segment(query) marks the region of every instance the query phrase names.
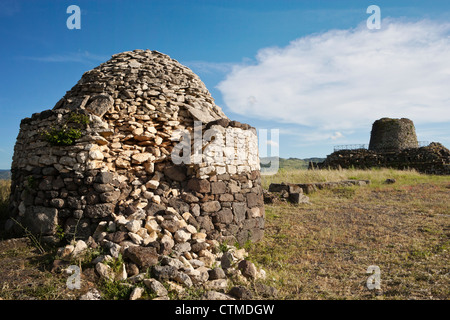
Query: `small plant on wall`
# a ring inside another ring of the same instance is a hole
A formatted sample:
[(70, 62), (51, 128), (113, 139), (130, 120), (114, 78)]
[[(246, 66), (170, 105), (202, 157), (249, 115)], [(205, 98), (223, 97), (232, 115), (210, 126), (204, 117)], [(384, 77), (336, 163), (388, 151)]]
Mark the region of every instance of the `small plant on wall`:
[(84, 129), (89, 122), (89, 116), (81, 114), (74, 112), (70, 113), (66, 122), (60, 127), (52, 127), (47, 130), (42, 131), (42, 137), (52, 145), (57, 146), (69, 146), (75, 144), (76, 140), (82, 137), (82, 129)]

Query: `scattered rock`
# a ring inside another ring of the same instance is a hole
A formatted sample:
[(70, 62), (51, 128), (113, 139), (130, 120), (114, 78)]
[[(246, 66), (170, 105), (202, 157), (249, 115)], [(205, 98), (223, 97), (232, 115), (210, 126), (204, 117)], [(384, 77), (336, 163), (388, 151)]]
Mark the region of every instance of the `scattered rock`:
[(241, 271), (244, 276), (251, 279), (255, 279), (257, 274), (257, 270), (254, 264), (251, 262), (247, 260), (241, 260), (238, 265), (238, 269)]
[(248, 300), (252, 299), (253, 296), (250, 290), (243, 286), (235, 286), (230, 289), (229, 294), (234, 297), (241, 300)]
[(235, 300), (234, 298), (226, 294), (215, 291), (207, 291), (202, 297), (201, 299), (204, 300)]
[(135, 276), (139, 274), (139, 269), (137, 265), (133, 263), (127, 263), (126, 266), (126, 271), (129, 277), (131, 277)]
[(76, 258), (83, 254), (88, 248), (87, 244), (82, 240), (78, 240), (75, 245), (74, 249), (71, 254), (73, 258)]
[(171, 280), (174, 278), (177, 271), (177, 268), (172, 266), (155, 266), (151, 269), (155, 279), (162, 282), (166, 281)]
[(214, 280), (208, 280), (208, 281), (204, 283), (203, 287), (207, 290), (220, 291), (224, 291), (227, 289), (228, 285), (228, 280), (226, 279), (218, 279)]
[(93, 288), (86, 293), (81, 296), (80, 296), (79, 300), (101, 300), (101, 295), (99, 291), (97, 289)]
[(96, 264), (95, 269), (101, 278), (111, 281), (113, 281), (115, 277), (115, 275), (111, 267), (101, 262), (100, 262)]
[(141, 287), (135, 287), (132, 291), (130, 295), (129, 300), (136, 300), (141, 298), (143, 293), (144, 293), (145, 289)]
[(56, 260), (53, 261), (52, 265), (51, 272), (57, 272), (62, 270), (63, 269), (64, 269), (70, 265), (70, 262), (68, 261), (56, 259)]
[(221, 265), (223, 269), (227, 269), (230, 268), (233, 263), (233, 254), (232, 256), (231, 252), (226, 252), (222, 255), (221, 260)]
[(309, 199), (310, 198), (301, 193), (290, 193), (288, 198), (291, 203), (295, 204), (306, 203), (310, 203)]
[(144, 283), (146, 286), (146, 287), (150, 289), (152, 293), (154, 293), (159, 297), (163, 297), (168, 295), (168, 291), (167, 290), (160, 282), (155, 279), (144, 279)]
[(271, 298), (276, 299), (278, 294), (278, 290), (275, 288), (271, 286), (266, 285), (258, 282), (256, 282), (254, 286), (255, 292), (258, 295), (260, 295), (265, 298)]
[(125, 225), (128, 230), (133, 233), (136, 233), (141, 227), (141, 221), (137, 220), (131, 220)]
[(138, 266), (145, 269), (152, 266), (156, 265), (158, 262), (158, 254), (155, 248), (153, 247), (129, 246), (124, 252), (124, 257), (128, 258), (134, 263)]
[(221, 268), (217, 268), (217, 267), (215, 268), (210, 270), (209, 273), (209, 278), (210, 280), (225, 279), (226, 277), (224, 270)]
[(58, 249), (57, 254), (61, 259), (70, 259), (75, 248), (73, 245), (65, 245), (67, 246)]
[(180, 242), (184, 242), (188, 241), (191, 237), (191, 233), (188, 232), (182, 229), (175, 231), (174, 237), (175, 241)]
[(182, 284), (187, 287), (192, 287), (193, 285), (191, 278), (186, 274), (184, 272), (176, 271), (172, 279)]

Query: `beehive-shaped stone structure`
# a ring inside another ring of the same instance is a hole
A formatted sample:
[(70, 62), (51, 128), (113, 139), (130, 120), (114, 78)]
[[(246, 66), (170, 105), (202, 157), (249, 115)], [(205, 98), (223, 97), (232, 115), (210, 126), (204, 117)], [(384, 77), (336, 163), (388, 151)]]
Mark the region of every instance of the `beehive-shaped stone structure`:
[(373, 122), (369, 146), (369, 150), (380, 152), (397, 152), (411, 148), (418, 148), (418, 143), (414, 125), (411, 120), (404, 118), (398, 119), (386, 118), (382, 118)]
[(19, 225), (50, 240), (57, 234), (84, 239), (94, 235), (96, 241), (108, 240), (118, 245), (122, 243), (144, 246), (156, 246), (160, 252), (168, 253), (175, 246), (186, 248), (202, 238), (243, 242), (262, 239), (264, 226), (263, 196), (260, 177), (256, 130), (248, 125), (229, 120), (214, 101), (204, 84), (191, 70), (164, 54), (148, 50), (136, 50), (113, 55), (110, 60), (85, 73), (77, 84), (52, 108), (22, 120), (15, 147), (12, 168), (11, 219), (6, 223), (9, 230), (19, 229)]
[[(353, 149), (344, 149), (338, 150), (327, 156), (327, 158), (321, 163), (316, 164), (315, 167), (320, 169), (331, 168), (359, 168), (363, 169), (379, 167), (393, 168), (402, 170), (407, 169), (414, 169), (422, 173), (431, 174), (446, 175), (450, 174), (450, 153), (448, 149), (441, 144), (436, 142), (432, 142), (427, 146), (419, 147), (413, 122), (405, 118), (400, 119), (382, 118), (374, 122), (372, 129), (369, 150), (363, 148)], [(315, 168), (310, 164), (310, 169)]]

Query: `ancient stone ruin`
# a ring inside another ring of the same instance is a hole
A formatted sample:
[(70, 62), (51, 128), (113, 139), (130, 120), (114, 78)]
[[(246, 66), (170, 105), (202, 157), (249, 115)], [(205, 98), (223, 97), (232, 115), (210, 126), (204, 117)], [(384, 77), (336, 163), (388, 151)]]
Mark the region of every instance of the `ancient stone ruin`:
[(374, 122), (371, 134), (369, 149), (360, 148), (358, 149), (345, 149), (336, 151), (326, 157), (325, 162), (319, 163), (314, 166), (310, 164), (310, 168), (330, 168), (334, 169), (343, 168), (359, 168), (364, 169), (382, 167), (398, 169), (402, 170), (407, 169), (414, 169), (421, 173), (431, 174), (446, 175), (450, 174), (450, 151), (440, 143), (432, 142), (427, 146), (419, 147), (413, 122), (406, 118), (398, 119), (383, 118)]
[(77, 84), (50, 110), (42, 111), (22, 120), (14, 151), (12, 167), (11, 218), (7, 223), (8, 231), (20, 230), (24, 227), (44, 240), (57, 241), (59, 233), (70, 239), (92, 239), (111, 248), (132, 246), (153, 247), (158, 254), (169, 254), (172, 250), (197, 252), (204, 248), (203, 241), (212, 240), (242, 243), (261, 240), (264, 228), (264, 205), (260, 177), (256, 130), (248, 125), (230, 120), (215, 103), (208, 90), (196, 74), (168, 56), (156, 51), (137, 50), (116, 54), (108, 61), (85, 73)]
[(405, 149), (418, 148), (419, 146), (417, 139), (414, 125), (411, 120), (404, 118), (399, 119), (385, 118), (374, 121), (372, 128), (369, 146), (369, 150), (380, 152), (399, 152)]

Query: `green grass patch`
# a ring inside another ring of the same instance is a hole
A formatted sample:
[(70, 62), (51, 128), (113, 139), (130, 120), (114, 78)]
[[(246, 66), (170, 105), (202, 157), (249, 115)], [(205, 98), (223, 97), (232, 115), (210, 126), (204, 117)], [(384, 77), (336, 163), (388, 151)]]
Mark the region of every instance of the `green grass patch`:
[(128, 300), (131, 293), (134, 287), (128, 283), (124, 281), (117, 281), (101, 280), (99, 284), (99, 290), (101, 291), (103, 300)]

